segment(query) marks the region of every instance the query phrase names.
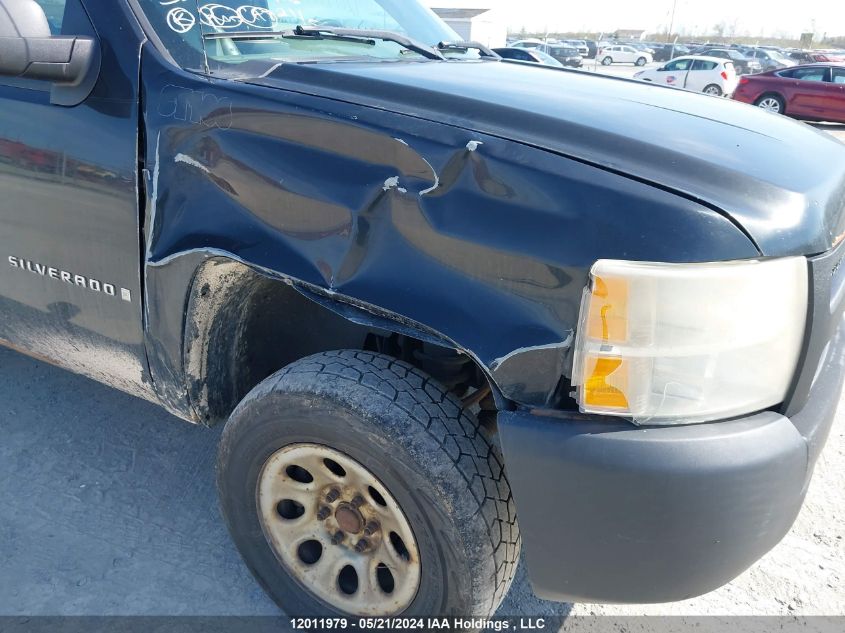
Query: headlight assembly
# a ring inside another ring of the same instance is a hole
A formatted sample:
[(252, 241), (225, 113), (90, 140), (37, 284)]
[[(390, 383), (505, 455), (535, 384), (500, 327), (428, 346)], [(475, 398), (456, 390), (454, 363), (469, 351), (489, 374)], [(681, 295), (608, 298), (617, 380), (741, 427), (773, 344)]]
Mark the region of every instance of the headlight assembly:
[(783, 401), (795, 372), (805, 330), (808, 300), (808, 263), (803, 257), (781, 259), (699, 264), (664, 264), (601, 260), (592, 268), (590, 287), (584, 290), (573, 374), (579, 406), (583, 412), (628, 417), (638, 424), (669, 425), (719, 420), (762, 410)]

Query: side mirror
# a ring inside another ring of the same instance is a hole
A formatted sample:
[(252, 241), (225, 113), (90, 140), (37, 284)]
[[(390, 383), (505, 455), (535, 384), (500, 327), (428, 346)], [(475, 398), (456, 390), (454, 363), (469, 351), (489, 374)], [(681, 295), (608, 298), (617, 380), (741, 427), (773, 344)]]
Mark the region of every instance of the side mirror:
[(76, 105), (84, 101), (94, 88), (100, 69), (100, 53), (98, 41), (92, 37), (52, 36), (44, 10), (33, 0), (0, 0), (0, 76), (52, 82), (51, 102), (57, 105)]

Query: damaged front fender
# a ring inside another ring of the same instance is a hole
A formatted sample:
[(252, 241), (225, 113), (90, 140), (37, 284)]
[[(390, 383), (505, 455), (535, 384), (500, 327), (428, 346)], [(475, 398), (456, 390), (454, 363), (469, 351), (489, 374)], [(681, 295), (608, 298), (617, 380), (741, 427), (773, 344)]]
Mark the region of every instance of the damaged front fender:
[(756, 247), (725, 217), (692, 201), (623, 176), (495, 135), (486, 134), (341, 100), (302, 94), (294, 83), (271, 88), (230, 81), (207, 80), (171, 67), (147, 46), (143, 62), (147, 169), (147, 293), (151, 365), (161, 381), (173, 386), (166, 399), (175, 405), (181, 394), (178, 377), (185, 376), (184, 358), (171, 347), (183, 334), (187, 290), (202, 261), (214, 256), (226, 257), (294, 284), (342, 315), (351, 306), (373, 316), (372, 326), (382, 318), (466, 351), (482, 366), (506, 399), (532, 407), (557, 407), (567, 396), (570, 347), (590, 266), (599, 258), (685, 262), (757, 257)]

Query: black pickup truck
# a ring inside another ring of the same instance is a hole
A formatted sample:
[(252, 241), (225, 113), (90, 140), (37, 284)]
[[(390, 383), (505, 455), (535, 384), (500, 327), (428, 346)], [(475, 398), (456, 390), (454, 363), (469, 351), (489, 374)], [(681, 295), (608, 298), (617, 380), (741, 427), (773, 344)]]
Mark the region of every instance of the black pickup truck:
[(718, 588), (748, 567), (786, 535), (797, 514), (833, 419), (843, 379), (842, 313), (845, 293), (845, 146), (819, 131), (745, 105), (621, 79), (504, 62), (465, 42), (415, 0), (109, 0), (0, 0), (0, 340), (9, 346), (152, 401), (193, 424), (227, 423), (219, 450), (218, 481), (223, 515), (244, 561), (287, 614), (484, 616), (495, 612), (509, 588), (524, 543), (533, 590), (548, 599), (639, 603), (680, 600)]

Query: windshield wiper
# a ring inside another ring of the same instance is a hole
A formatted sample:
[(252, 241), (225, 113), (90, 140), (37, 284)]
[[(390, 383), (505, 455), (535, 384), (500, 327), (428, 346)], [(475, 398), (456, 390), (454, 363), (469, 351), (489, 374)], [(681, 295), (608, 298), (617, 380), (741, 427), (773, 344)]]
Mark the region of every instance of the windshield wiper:
[(488, 47), (478, 42), (472, 41), (459, 41), (449, 42), (443, 41), (436, 46), (439, 51), (466, 53), (470, 50), (478, 50), (482, 57), (488, 57), (496, 59), (501, 57)]
[(333, 28), (328, 29), (321, 27), (306, 27), (298, 25), (291, 34), (284, 37), (324, 39), (347, 41), (363, 41), (377, 39), (394, 42), (406, 49), (415, 52), (428, 59), (439, 60), (445, 59), (441, 53), (433, 48), (396, 32), (380, 30)]
[(341, 41), (376, 46), (375, 40), (390, 41), (398, 44), (405, 49), (415, 52), (428, 59), (437, 60), (446, 59), (439, 51), (400, 34), (391, 31), (313, 27), (306, 27), (299, 25), (294, 30), (284, 31), (238, 31), (225, 33), (219, 32), (202, 34), (205, 39), (255, 40), (275, 38), (292, 39)]

